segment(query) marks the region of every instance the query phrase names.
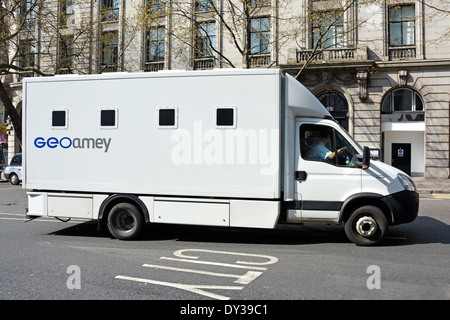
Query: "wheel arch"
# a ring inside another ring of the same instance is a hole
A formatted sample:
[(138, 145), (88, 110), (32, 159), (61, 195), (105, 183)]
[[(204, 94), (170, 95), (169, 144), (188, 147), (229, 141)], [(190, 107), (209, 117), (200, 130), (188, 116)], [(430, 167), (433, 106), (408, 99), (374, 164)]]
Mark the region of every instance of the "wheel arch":
[(150, 223), (149, 212), (146, 206), (138, 197), (134, 195), (120, 194), (114, 194), (105, 199), (101, 205), (99, 209), (99, 213), (98, 218), (99, 221), (107, 221), (107, 218), (110, 211), (116, 204), (121, 203), (127, 203), (135, 205), (140, 212), (143, 216), (146, 223)]
[(393, 225), (393, 215), (391, 210), (386, 203), (381, 200), (384, 196), (374, 193), (360, 193), (362, 194), (357, 194), (350, 197), (345, 201), (341, 207), (339, 218), (339, 222), (346, 222), (349, 218), (354, 210), (360, 207), (367, 205), (371, 205), (377, 207), (382, 210), (388, 221), (389, 225)]

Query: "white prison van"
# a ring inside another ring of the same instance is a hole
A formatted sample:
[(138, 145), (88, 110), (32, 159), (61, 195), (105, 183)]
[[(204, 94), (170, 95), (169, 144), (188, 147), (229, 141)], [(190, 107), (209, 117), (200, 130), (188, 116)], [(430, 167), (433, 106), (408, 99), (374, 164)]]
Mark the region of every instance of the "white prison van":
[(93, 219), (107, 226), (113, 236), (120, 239), (133, 239), (139, 236), (145, 223), (155, 223), (255, 228), (274, 228), (280, 223), (317, 222), (343, 224), (349, 239), (359, 245), (374, 244), (381, 240), (389, 226), (413, 221), (418, 214), (419, 198), (411, 178), (389, 165), (370, 159), (370, 150), (359, 146), (309, 91), (293, 78), (276, 69), (258, 70), (223, 69), (208, 71), (171, 71), (151, 73), (111, 73), (99, 75), (69, 75), (50, 77), (25, 78), (23, 85), (24, 170), (23, 187), (28, 190), (28, 219), (40, 216)]

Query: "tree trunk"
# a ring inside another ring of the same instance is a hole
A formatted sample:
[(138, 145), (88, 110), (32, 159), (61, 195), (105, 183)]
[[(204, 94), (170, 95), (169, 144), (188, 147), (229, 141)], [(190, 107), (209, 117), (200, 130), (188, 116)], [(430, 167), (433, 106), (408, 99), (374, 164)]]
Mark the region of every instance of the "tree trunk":
[(21, 119), (16, 109), (13, 104), (11, 99), (3, 84), (2, 80), (0, 78), (0, 100), (3, 104), (15, 130), (15, 135), (21, 146), (22, 144), (22, 124)]

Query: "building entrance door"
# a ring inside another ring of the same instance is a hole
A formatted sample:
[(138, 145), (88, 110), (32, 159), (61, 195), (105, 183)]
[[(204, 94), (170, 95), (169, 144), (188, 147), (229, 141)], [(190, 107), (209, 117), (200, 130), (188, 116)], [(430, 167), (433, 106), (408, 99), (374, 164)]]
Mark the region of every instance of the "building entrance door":
[(401, 170), (409, 175), (411, 175), (411, 144), (409, 143), (392, 143), (392, 147), (391, 160), (392, 166), (397, 168)]

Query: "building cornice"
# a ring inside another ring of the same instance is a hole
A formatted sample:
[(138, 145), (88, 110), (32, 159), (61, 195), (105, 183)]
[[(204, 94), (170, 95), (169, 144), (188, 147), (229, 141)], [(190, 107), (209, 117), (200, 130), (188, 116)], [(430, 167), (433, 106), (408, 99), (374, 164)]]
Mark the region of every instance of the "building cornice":
[(378, 69), (387, 69), (410, 68), (433, 68), (450, 67), (450, 59), (431, 59), (429, 60), (413, 60), (391, 61), (375, 61), (375, 67)]

